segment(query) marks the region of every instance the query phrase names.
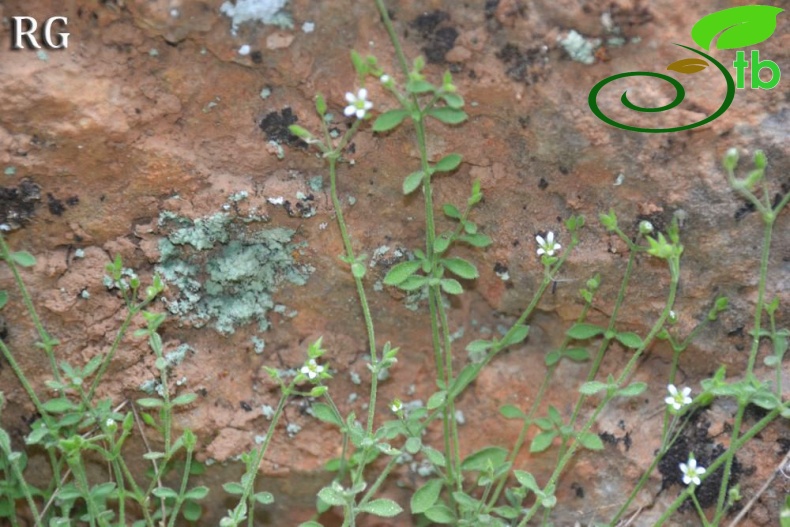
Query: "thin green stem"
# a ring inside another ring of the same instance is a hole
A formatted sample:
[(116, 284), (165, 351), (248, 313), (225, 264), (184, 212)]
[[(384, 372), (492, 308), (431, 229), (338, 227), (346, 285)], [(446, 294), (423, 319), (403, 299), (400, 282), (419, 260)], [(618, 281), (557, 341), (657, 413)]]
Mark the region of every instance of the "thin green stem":
[(5, 240), (4, 236), (0, 235), (0, 257), (4, 260), (11, 270), (27, 310), (42, 341), (41, 345), (45, 352), (49, 360), (53, 375), (56, 381), (61, 382), (60, 373), (57, 366), (54, 354), (54, 341), (45, 329), (33, 304), (32, 299), (21, 277), (16, 264), (11, 256), (11, 252)]

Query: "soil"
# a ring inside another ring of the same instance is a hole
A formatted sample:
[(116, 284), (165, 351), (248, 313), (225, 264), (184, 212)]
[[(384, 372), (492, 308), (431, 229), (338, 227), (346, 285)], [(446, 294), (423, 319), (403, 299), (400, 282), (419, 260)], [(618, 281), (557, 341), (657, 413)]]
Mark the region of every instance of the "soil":
[[(0, 8), (6, 30), (12, 16), (68, 17), (68, 49), (0, 49), (0, 220), (12, 248), (32, 252), (39, 262), (23, 275), (48, 331), (59, 339), (58, 357), (79, 365), (108, 350), (126, 313), (120, 295), (102, 284), (105, 266), (116, 254), (147, 283), (167, 260), (162, 253), (165, 239), (203, 280), (221, 263), (265, 250), (279, 262), (264, 279), (256, 265), (240, 280), (266, 297), (227, 323), (212, 315), (246, 288), (170, 316), (160, 331), (167, 351), (182, 350), (181, 362), (173, 366), (173, 393), (196, 392), (199, 400), (177, 414), (177, 428), (190, 428), (199, 436), (198, 459), (210, 465), (200, 480), (212, 488), (201, 523), (214, 525), (231, 504), (220, 484), (240, 476), (239, 455), (256, 444), (268, 425), (264, 408), (276, 405), (278, 391), (261, 366), (290, 369), (302, 366), (307, 345), (322, 336), (332, 395), (343, 413), (365, 411), (369, 387), (364, 326), (335, 222), (324, 161), (286, 129), (290, 123), (318, 130), (313, 96), (323, 93), (339, 134), (352, 124), (343, 115), (346, 93), (359, 87), (348, 53), (374, 54), (386, 72), (398, 79), (397, 60), (372, 2), (291, 0), (286, 6), (293, 28), (248, 21), (233, 30), (217, 1), (125, 0), (7, 1)], [(580, 243), (530, 321), (530, 338), (497, 358), (461, 396), (463, 452), (515, 442), (521, 425), (498, 415), (504, 403), (527, 408), (545, 374), (543, 355), (557, 346), (583, 307), (577, 291), (596, 272), (603, 278), (591, 322), (607, 323), (627, 260), (624, 245), (595, 220), (611, 208), (630, 235), (644, 218), (663, 230), (678, 216), (684, 247), (677, 330), (683, 336), (705, 317), (717, 295), (729, 296), (731, 307), (682, 354), (678, 384), (700, 391), (700, 381), (725, 364), (728, 378), (739, 378), (745, 368), (756, 296), (762, 226), (753, 208), (729, 189), (719, 162), (727, 148), (739, 147), (744, 162), (757, 148), (767, 153), (771, 197), (790, 192), (790, 98), (785, 79), (773, 90), (741, 89), (725, 115), (700, 128), (668, 134), (632, 133), (603, 123), (589, 109), (587, 94), (600, 79), (626, 71), (661, 71), (684, 56), (675, 43), (691, 45), (690, 28), (704, 15), (733, 3), (621, 0), (386, 2), (407, 57), (425, 56), (427, 77), (437, 82), (450, 70), (470, 118), (461, 126), (428, 125), (430, 160), (455, 152), (464, 155), (458, 171), (434, 177), (436, 204), (464, 204), (473, 181), (480, 180), (485, 197), (473, 219), (495, 242), (485, 250), (460, 249), (455, 252), (477, 263), (481, 278), (464, 285), (472, 291), (450, 303), (450, 328), (457, 341), (457, 368), (467, 363), (465, 345), (511, 324), (526, 306), (543, 276), (534, 236), (553, 231), (565, 248), (570, 239), (563, 222), (573, 213), (588, 218)], [(376, 135), (363, 124), (339, 169), (339, 191), (356, 252), (370, 255), (366, 280), (380, 346), (389, 341), (401, 348), (398, 363), (381, 387), (377, 408), (384, 417), (391, 399), (425, 401), (436, 389), (426, 302), (377, 285), (390, 267), (423, 244), (422, 195), (402, 196), (402, 180), (420, 164), (410, 127)], [(640, 399), (616, 400), (602, 414), (594, 430), (606, 443), (602, 453), (582, 454), (558, 485), (556, 526), (606, 520), (652, 461), (659, 441), (672, 349), (660, 342), (651, 348), (632, 378), (650, 386)], [(338, 433), (309, 414), (309, 399), (291, 400), (261, 468), (261, 487), (275, 493), (276, 503), (257, 512), (258, 525), (295, 525), (312, 517), (316, 493), (332, 476), (321, 468), (341, 451)], [(711, 462), (727, 445), (736, 405), (724, 399), (699, 413), (634, 504), (635, 525), (651, 525), (682, 488), (678, 466), (693, 450), (701, 464)], [(776, 470), (790, 446), (790, 429), (777, 421), (739, 453), (731, 484), (739, 483), (744, 505)], [(98, 395), (120, 403), (145, 396), (140, 387), (155, 378), (154, 358), (144, 339), (131, 337), (139, 319), (121, 345)], [(645, 335), (664, 303), (668, 278), (663, 263), (643, 255), (617, 328)], [(3, 313), (3, 336), (41, 394), (48, 376), (43, 356), (29, 344), (36, 336), (15, 292)], [(687, 100), (672, 115), (655, 117), (656, 126), (676, 126), (715, 113), (727, 85), (708, 70), (683, 78)], [(19, 450), (34, 418), (33, 408), (7, 364), (0, 360), (0, 385), (7, 401), (1, 420)], [(790, 301), (790, 233), (786, 211), (774, 233), (768, 291), (786, 307)], [(569, 416), (587, 365), (562, 362), (545, 402)], [(739, 525), (774, 526), (790, 483), (781, 472)], [(381, 492), (405, 506), (421, 480), (416, 463), (404, 463)], [(772, 37), (759, 45), (760, 54), (790, 72), (790, 36), (786, 12)], [(640, 81), (633, 102), (647, 106), (663, 105), (675, 95), (660, 82)], [(544, 481), (553, 467), (552, 455), (530, 455), (525, 448), (515, 463)], [(397, 106), (378, 83), (367, 80), (374, 115)], [(615, 345), (605, 357), (601, 373), (619, 372), (631, 353)], [(573, 58), (563, 46), (572, 30), (597, 46)], [(185, 298), (183, 289), (171, 282), (156, 310), (166, 311)], [(614, 118), (629, 119), (615, 94), (601, 104)], [(693, 509), (683, 508), (673, 525), (698, 525)], [(367, 525), (412, 525), (406, 515)], [(774, 372), (761, 361), (755, 371), (759, 378), (771, 379)], [(722, 64), (731, 64), (733, 50), (713, 50)], [(0, 284), (12, 291), (11, 273), (2, 269)], [(438, 444), (440, 429), (431, 429), (424, 440)], [(779, 309), (778, 326), (788, 326), (787, 310)], [(703, 505), (716, 501), (703, 485)], [(790, 386), (790, 369), (783, 367), (784, 386)], [(450, 228), (450, 220), (439, 218), (438, 229)], [(338, 521), (327, 512), (324, 526)], [(139, 439), (131, 452), (144, 452)]]

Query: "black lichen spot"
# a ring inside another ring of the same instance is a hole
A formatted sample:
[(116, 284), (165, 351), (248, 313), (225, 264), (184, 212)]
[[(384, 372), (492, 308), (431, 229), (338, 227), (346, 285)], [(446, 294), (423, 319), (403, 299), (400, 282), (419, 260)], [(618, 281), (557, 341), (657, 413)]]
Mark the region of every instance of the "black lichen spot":
[(506, 71), (507, 75), (516, 80), (530, 84), (534, 84), (543, 79), (545, 69), (548, 59), (543, 49), (539, 47), (531, 48), (523, 51), (517, 46), (511, 43), (507, 43), (496, 55), (507, 67)]
[(291, 133), (288, 127), (298, 121), (298, 117), (295, 115), (290, 107), (285, 107), (279, 113), (276, 111), (271, 112), (261, 119), (259, 126), (266, 136), (269, 141), (288, 144), (292, 146), (307, 146), (304, 142), (296, 136)]
[(75, 206), (80, 203), (79, 202), (79, 197), (77, 196), (72, 196), (66, 199), (66, 204), (71, 207)]
[(38, 185), (26, 179), (21, 181), (18, 187), (0, 187), (0, 224), (5, 224), (12, 229), (17, 229), (29, 223), (31, 217), (34, 213), (36, 203), (41, 199), (41, 190)]
[(253, 63), (256, 64), (261, 64), (263, 61), (263, 56), (261, 51), (257, 50), (252, 52), (250, 56)]
[[(673, 485), (686, 486), (683, 480), (683, 474), (680, 468), (680, 463), (688, 463), (689, 455), (693, 453), (698, 465), (702, 467), (708, 467), (727, 450), (720, 444), (716, 443), (707, 435), (706, 423), (700, 428), (695, 422), (690, 431), (690, 436), (680, 436), (658, 463), (658, 468), (662, 476), (662, 490), (668, 488)], [(723, 476), (723, 465), (706, 478), (695, 492), (702, 508), (706, 508), (716, 503)], [(736, 484), (744, 471), (736, 455), (733, 459), (728, 489)], [(692, 507), (691, 501), (687, 500), (682, 507), (686, 509)], [(700, 413), (691, 419), (705, 419)]]
[(252, 410), (252, 408), (248, 402), (244, 401), (240, 401), (240, 407), (246, 412), (251, 412)]
[(501, 0), (486, 0), (484, 6), (484, 10), (485, 18), (488, 20), (493, 18), (496, 12), (496, 10)]
[(581, 499), (585, 497), (585, 493), (584, 489), (579, 483), (573, 482), (571, 485), (571, 489), (574, 490), (576, 498)]
[(618, 439), (612, 434), (604, 431), (598, 434), (601, 440), (605, 443), (611, 444), (613, 445), (617, 445), (618, 441)]
[(538, 184), (538, 188), (541, 190), (545, 190), (549, 185), (548, 181), (545, 178), (541, 177)]
[(508, 267), (500, 262), (496, 262), (494, 268), (494, 272), (498, 274), (503, 274), (508, 272)]
[(423, 38), (428, 38), (430, 35), (437, 27), (440, 23), (450, 18), (448, 13), (438, 10), (429, 13), (426, 12), (414, 19), (410, 24), (410, 26), (420, 33)]
[(756, 209), (755, 205), (750, 202), (746, 203), (737, 210), (734, 215), (734, 220), (739, 221), (744, 217), (749, 214), (755, 211)]
[(786, 455), (789, 450), (790, 452), (790, 438), (780, 437), (776, 441), (780, 448), (778, 455), (782, 456)]
[(66, 209), (62, 201), (58, 199), (51, 193), (47, 193), (47, 206), (50, 213), (56, 216), (61, 216)]
[(198, 394), (202, 396), (202, 397), (206, 397), (208, 395), (208, 391), (206, 388), (202, 387), (196, 390)]
[(629, 451), (633, 443), (632, 439), (630, 435), (630, 432), (626, 432), (625, 436), (622, 439), (626, 452)]
[(428, 63), (438, 64), (443, 63), (445, 54), (452, 49), (459, 34), (455, 28), (450, 26), (438, 27), (444, 22), (450, 19), (449, 14), (443, 11), (435, 10), (435, 11), (423, 14), (414, 19), (409, 25), (416, 30), (421, 38), (426, 41), (426, 45), (421, 48)]

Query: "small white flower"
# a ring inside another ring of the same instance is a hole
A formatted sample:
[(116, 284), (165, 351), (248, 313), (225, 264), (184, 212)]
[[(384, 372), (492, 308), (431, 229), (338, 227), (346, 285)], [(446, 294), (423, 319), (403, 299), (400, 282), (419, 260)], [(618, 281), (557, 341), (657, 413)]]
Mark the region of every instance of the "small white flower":
[(689, 484), (700, 485), (701, 481), (699, 476), (703, 475), (706, 471), (705, 467), (698, 466), (693, 454), (690, 454), (688, 464), (684, 463), (679, 464), (681, 472), (683, 473), (683, 480), (684, 484), (689, 485)]
[(549, 256), (554, 256), (555, 252), (561, 250), (561, 244), (554, 242), (554, 233), (550, 231), (547, 235), (545, 240), (541, 235), (536, 235), (536, 240), (539, 246), (537, 253), (539, 256), (545, 254)]
[(665, 399), (666, 404), (672, 406), (676, 411), (681, 409), (682, 407), (692, 403), (692, 399), (690, 396), (691, 388), (685, 386), (680, 393), (674, 385), (670, 384), (667, 387), (669, 394)]
[(391, 77), (390, 76), (386, 74), (382, 74), (379, 79), (382, 84), (386, 84), (390, 82), (391, 81)]
[(344, 110), (344, 114), (349, 117), (355, 114), (358, 119), (364, 118), (366, 112), (372, 108), (373, 106), (372, 102), (367, 101), (367, 90), (364, 88), (360, 88), (356, 96), (350, 92), (345, 93), (345, 97), (349, 105)]
[(315, 359), (311, 359), (300, 369), (301, 373), (307, 376), (311, 380), (316, 378), (320, 374), (324, 371), (324, 367), (316, 363)]
[(392, 412), (397, 414), (403, 410), (403, 406), (402, 402), (398, 399), (394, 399), (390, 404), (390, 408)]

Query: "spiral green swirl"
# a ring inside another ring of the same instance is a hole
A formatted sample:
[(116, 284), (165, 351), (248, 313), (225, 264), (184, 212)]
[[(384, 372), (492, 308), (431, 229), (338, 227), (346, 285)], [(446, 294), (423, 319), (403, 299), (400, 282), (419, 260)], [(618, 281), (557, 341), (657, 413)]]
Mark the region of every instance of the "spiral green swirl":
[(691, 129), (707, 124), (720, 116), (729, 108), (735, 97), (735, 84), (727, 69), (719, 62), (712, 57), (703, 52), (681, 44), (674, 44), (700, 55), (715, 65), (723, 75), (727, 83), (727, 94), (722, 104), (714, 114), (697, 122), (682, 126), (667, 128), (645, 128), (632, 126), (620, 123), (606, 116), (597, 105), (597, 95), (605, 85), (621, 78), (636, 76), (646, 76), (655, 77), (669, 82), (676, 89), (676, 95), (673, 101), (666, 105), (654, 108), (641, 107), (632, 103), (627, 96), (627, 91), (623, 92), (621, 99), (622, 104), (628, 108), (642, 113), (667, 111), (679, 105), (685, 97), (685, 90), (679, 81), (665, 74), (641, 71), (637, 72), (627, 72), (607, 77), (595, 85), (590, 92), (588, 98), (588, 103), (593, 113), (600, 119), (610, 125), (630, 131), (649, 133), (668, 133)]

